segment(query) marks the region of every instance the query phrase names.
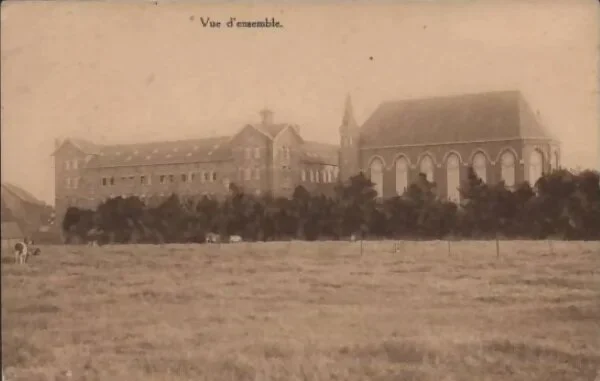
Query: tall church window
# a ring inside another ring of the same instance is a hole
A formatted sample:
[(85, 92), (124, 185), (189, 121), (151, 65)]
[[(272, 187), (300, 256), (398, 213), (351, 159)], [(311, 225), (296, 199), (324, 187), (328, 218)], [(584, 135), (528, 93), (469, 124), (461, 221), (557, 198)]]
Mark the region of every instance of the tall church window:
[(559, 169), (560, 165), (559, 156), (558, 151), (554, 151), (553, 156), (553, 169)]
[(301, 171), (301, 181), (304, 182), (306, 181), (306, 171), (307, 170), (303, 169)]
[(515, 184), (515, 158), (512, 153), (507, 151), (502, 154), (501, 159), (501, 177), (507, 187), (513, 187)]
[(487, 182), (487, 161), (485, 155), (481, 152), (477, 152), (473, 157), (473, 168), (478, 177), (485, 183)]
[(533, 187), (537, 181), (542, 176), (543, 170), (543, 157), (541, 151), (535, 150), (530, 154), (529, 173), (529, 182)]
[(432, 158), (429, 156), (424, 156), (421, 161), (420, 164), (420, 172), (426, 175), (426, 177), (429, 182), (433, 182), (434, 180), (434, 164)]
[(458, 157), (455, 153), (448, 156), (446, 165), (447, 173), (447, 196), (450, 201), (454, 202), (458, 202), (460, 198), (459, 188), (460, 184), (460, 162)]
[(395, 166), (396, 174), (396, 191), (398, 195), (402, 195), (408, 187), (408, 168), (409, 168), (407, 159), (405, 157), (401, 157), (396, 160)]
[(374, 184), (374, 189), (376, 190), (378, 198), (383, 196), (383, 164), (380, 159), (374, 159), (371, 163), (370, 169), (371, 175), (371, 180)]

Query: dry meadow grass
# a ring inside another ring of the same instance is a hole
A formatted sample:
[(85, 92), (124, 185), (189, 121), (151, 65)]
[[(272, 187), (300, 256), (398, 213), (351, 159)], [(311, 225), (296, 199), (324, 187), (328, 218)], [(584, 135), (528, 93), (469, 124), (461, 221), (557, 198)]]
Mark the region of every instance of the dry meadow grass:
[(198, 245), (71, 247), (44, 247), (41, 257), (34, 257), (25, 267), (13, 264), (9, 252), (2, 255), (2, 363), (9, 380), (201, 380), (440, 381), (486, 380), (559, 381), (593, 381), (600, 366), (600, 244), (555, 242), (551, 250), (547, 242), (502, 242), (500, 258), (496, 258), (494, 242), (453, 242), (451, 256), (443, 242), (406, 242), (399, 253), (393, 253), (392, 242), (365, 242), (362, 257), (359, 243), (243, 243), (218, 246)]

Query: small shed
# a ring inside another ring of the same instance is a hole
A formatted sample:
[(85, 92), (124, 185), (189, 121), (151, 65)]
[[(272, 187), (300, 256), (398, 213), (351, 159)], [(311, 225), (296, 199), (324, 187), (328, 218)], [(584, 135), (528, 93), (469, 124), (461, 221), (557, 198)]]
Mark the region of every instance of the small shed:
[(12, 249), (17, 242), (24, 240), (24, 235), (18, 223), (14, 222), (1, 222), (1, 228), (2, 250), (8, 250)]

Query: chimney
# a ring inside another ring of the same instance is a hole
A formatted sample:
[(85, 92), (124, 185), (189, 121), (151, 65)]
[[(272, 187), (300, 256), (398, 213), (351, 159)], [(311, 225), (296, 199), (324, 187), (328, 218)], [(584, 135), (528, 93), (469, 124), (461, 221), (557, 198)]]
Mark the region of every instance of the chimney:
[(269, 125), (273, 124), (273, 113), (271, 110), (264, 108), (266, 109), (264, 109), (260, 111), (261, 121), (262, 125)]
[(62, 143), (61, 139), (57, 138), (55, 138), (54, 147), (55, 149), (59, 148)]

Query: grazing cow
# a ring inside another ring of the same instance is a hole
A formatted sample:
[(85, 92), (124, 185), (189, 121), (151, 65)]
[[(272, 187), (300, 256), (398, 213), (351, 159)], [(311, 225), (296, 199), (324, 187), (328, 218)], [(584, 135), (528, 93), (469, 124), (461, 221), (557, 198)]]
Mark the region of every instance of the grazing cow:
[(28, 253), (28, 248), (26, 243), (24, 242), (17, 242), (14, 247), (15, 261), (15, 263), (22, 264), (23, 264), (27, 261)]
[(350, 236), (350, 240), (353, 242), (356, 241), (357, 238), (355, 234), (353, 234)]
[(206, 236), (206, 243), (219, 243), (220, 241), (220, 235), (213, 233), (208, 233)]
[(229, 242), (234, 243), (242, 242), (242, 237), (238, 235), (233, 235), (229, 237)]

